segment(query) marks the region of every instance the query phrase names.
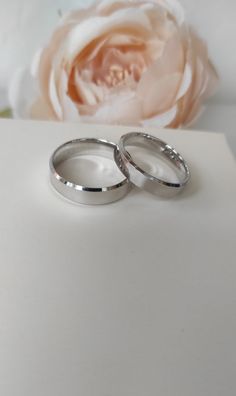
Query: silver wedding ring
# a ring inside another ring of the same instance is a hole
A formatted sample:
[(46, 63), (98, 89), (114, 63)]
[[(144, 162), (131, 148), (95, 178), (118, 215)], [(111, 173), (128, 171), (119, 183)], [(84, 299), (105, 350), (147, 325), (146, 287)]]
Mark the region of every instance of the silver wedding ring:
[[(174, 195), (182, 190), (188, 182), (190, 178), (190, 172), (187, 164), (180, 154), (168, 144), (161, 140), (146, 133), (133, 132), (125, 134), (121, 137), (118, 145), (102, 139), (88, 138), (75, 139), (61, 145), (55, 150), (50, 159), (50, 179), (53, 186), (61, 195), (74, 202), (85, 204), (104, 204), (116, 201), (122, 198), (126, 195), (130, 188), (131, 183), (140, 188), (148, 191), (156, 195), (167, 197)], [(71, 174), (66, 173), (63, 169), (63, 165), (68, 161), (80, 158), (87, 155), (94, 156), (112, 159), (115, 167), (116, 177), (112, 172), (112, 181), (114, 177), (114, 183), (109, 185), (98, 185), (97, 179), (92, 181), (84, 178), (86, 171), (85, 167), (76, 168), (76, 178)], [(141, 149), (146, 154), (151, 155), (151, 163), (156, 162), (156, 168), (150, 169), (145, 166), (145, 161), (140, 163), (136, 158), (137, 151)]]
[[(118, 146), (115, 144), (102, 139), (88, 138), (84, 138), (80, 139), (72, 140), (63, 144), (55, 150), (50, 159), (50, 179), (53, 187), (62, 195), (73, 202), (85, 204), (104, 204), (119, 200), (126, 195), (129, 190), (130, 184), (127, 178), (122, 173), (122, 163), (119, 159), (120, 155)], [(98, 186), (90, 185), (89, 181), (84, 185), (77, 182), (72, 178), (64, 175), (61, 169), (64, 162), (78, 157), (82, 155), (93, 155), (112, 158), (114, 161), (114, 154), (118, 160), (120, 171), (118, 169), (120, 180), (115, 180), (114, 184), (102, 186)]]
[[(190, 171), (185, 161), (177, 151), (165, 142), (155, 137), (145, 133), (132, 132), (124, 135), (120, 138), (119, 145), (120, 152), (116, 159), (117, 164), (122, 163), (126, 170), (124, 173), (134, 185), (157, 195), (168, 197), (180, 192), (190, 179)], [(135, 148), (142, 148), (152, 153), (161, 161), (165, 161), (172, 170), (175, 176), (175, 177), (158, 177), (144, 170), (140, 165), (136, 163), (129, 151), (132, 146)]]

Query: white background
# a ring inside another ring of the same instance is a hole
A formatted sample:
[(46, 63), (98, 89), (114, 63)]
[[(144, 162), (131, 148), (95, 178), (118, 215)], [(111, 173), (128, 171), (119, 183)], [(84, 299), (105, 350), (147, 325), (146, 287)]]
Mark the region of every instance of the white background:
[[(14, 71), (18, 67), (28, 65), (37, 48), (44, 45), (59, 18), (59, 9), (63, 12), (81, 5), (85, 6), (92, 0), (0, 0), (0, 90), (6, 89)], [(218, 104), (232, 104), (236, 102), (236, 53), (235, 49), (236, 29), (235, 19), (236, 17), (236, 4), (235, 0), (182, 0), (182, 4), (185, 6), (187, 18), (195, 27), (201, 36), (207, 40), (211, 56), (219, 72), (221, 79), (221, 85), (219, 90), (213, 101)]]

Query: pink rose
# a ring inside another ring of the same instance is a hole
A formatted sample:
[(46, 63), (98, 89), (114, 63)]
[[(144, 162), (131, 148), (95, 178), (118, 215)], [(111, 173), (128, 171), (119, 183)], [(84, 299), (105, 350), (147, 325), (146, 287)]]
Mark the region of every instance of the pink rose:
[(176, 0), (102, 0), (97, 2), (89, 8), (72, 12), (62, 20), (47, 46), (40, 54), (36, 73), (38, 80), (40, 93), (30, 111), (31, 117), (61, 120), (74, 120), (101, 123), (115, 123), (139, 125), (151, 125), (175, 127), (190, 124), (197, 116), (204, 100), (213, 92), (217, 79), (217, 73), (209, 60), (206, 46), (185, 23), (183, 9)]

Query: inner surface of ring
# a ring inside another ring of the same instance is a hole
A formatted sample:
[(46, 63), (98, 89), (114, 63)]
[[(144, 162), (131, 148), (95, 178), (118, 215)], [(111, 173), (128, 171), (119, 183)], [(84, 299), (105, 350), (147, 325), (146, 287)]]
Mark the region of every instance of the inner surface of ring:
[(58, 175), (67, 181), (76, 185), (91, 188), (105, 188), (113, 186), (120, 183), (124, 180), (124, 176), (114, 161), (114, 148), (117, 146), (110, 143), (103, 143), (99, 141), (94, 142), (92, 138), (89, 143), (87, 138), (86, 140), (76, 141), (69, 142), (62, 146), (55, 152), (53, 160), (53, 165)]
[(140, 169), (149, 175), (165, 182), (178, 183), (184, 183), (188, 177), (188, 172), (180, 155), (172, 148), (167, 144), (158, 139), (153, 138), (149, 135), (135, 134), (136, 133), (124, 136), (123, 143), (128, 154), (132, 158), (132, 162)]

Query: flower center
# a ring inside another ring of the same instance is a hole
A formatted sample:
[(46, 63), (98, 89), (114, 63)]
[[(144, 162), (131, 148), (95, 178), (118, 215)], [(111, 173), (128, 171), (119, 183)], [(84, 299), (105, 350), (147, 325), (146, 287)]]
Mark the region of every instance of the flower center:
[(125, 81), (129, 74), (128, 70), (117, 64), (112, 64), (114, 65), (111, 65), (107, 72), (104, 76), (99, 76), (96, 80), (97, 85), (102, 86), (100, 85), (104, 85), (104, 83), (109, 87), (115, 87), (124, 84)]
[(107, 75), (105, 76), (105, 80), (108, 86), (112, 86), (113, 87), (123, 84), (129, 74), (128, 70), (121, 67), (120, 65), (115, 64), (110, 67), (110, 68)]
[(118, 64), (115, 64), (111, 65), (107, 72), (104, 76), (99, 76), (95, 81), (97, 85), (101, 86), (105, 84), (108, 87), (117, 87), (126, 84), (128, 80), (135, 82), (138, 82), (144, 70), (144, 68), (134, 64), (124, 67)]

